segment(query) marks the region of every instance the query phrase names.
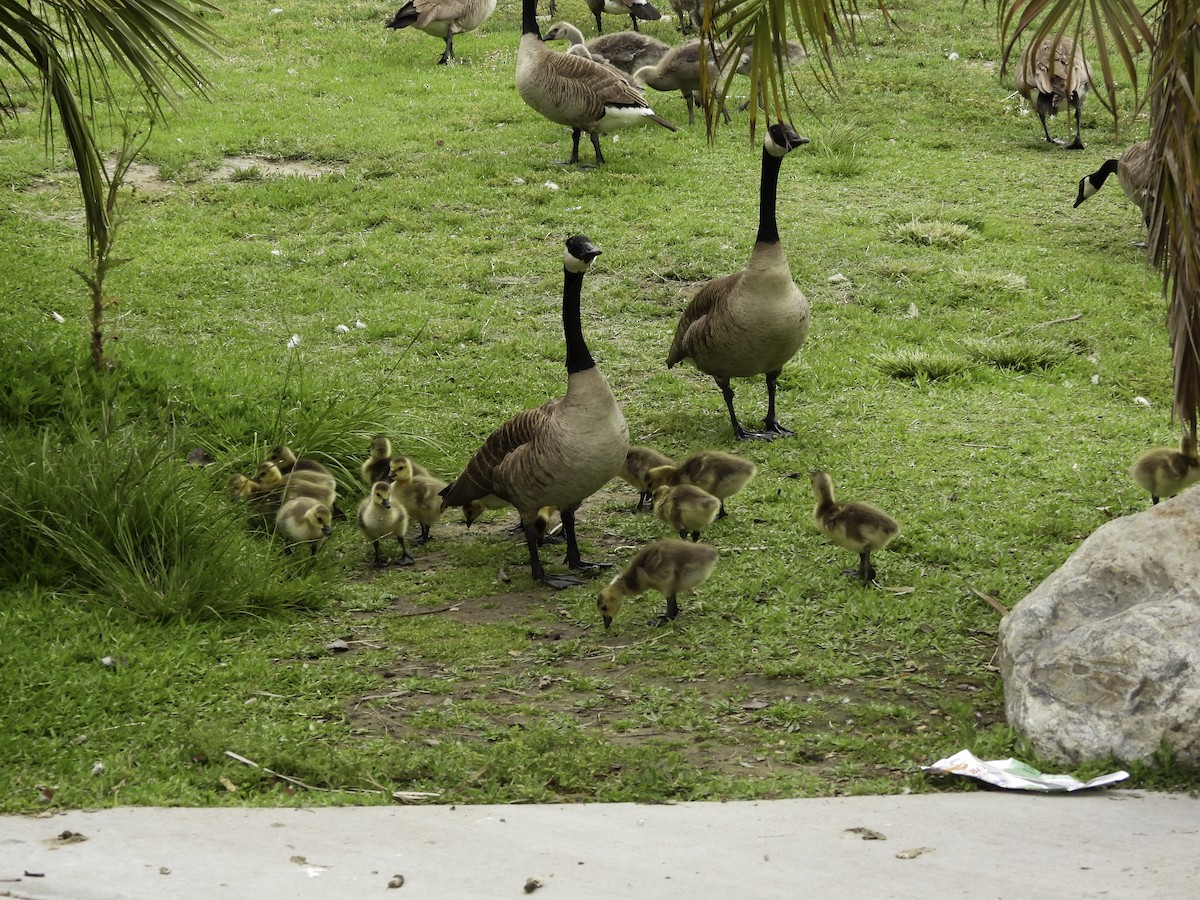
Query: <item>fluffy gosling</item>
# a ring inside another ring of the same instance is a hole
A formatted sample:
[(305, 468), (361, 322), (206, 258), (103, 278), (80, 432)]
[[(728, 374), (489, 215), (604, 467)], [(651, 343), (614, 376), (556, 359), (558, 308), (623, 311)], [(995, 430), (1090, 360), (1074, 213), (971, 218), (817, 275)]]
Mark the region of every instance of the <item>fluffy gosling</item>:
[(693, 589), (708, 578), (719, 555), (713, 547), (674, 539), (657, 540), (643, 548), (631, 559), (626, 568), (601, 590), (597, 600), (597, 606), (607, 630), (628, 596), (637, 596), (652, 587), (658, 590), (666, 597), (666, 612), (656, 620), (656, 624), (663, 624), (676, 618), (678, 614), (677, 595)]
[(1174, 496), (1200, 480), (1200, 463), (1195, 444), (1186, 436), (1181, 442), (1180, 451), (1169, 448), (1158, 448), (1147, 451), (1138, 457), (1128, 470), (1129, 477), (1152, 496), (1152, 505), (1157, 505), (1160, 499)]
[(756, 465), (751, 461), (735, 455), (718, 451), (702, 451), (689, 455), (680, 465), (662, 465), (650, 469), (646, 476), (647, 488), (652, 491), (662, 485), (689, 484), (698, 487), (719, 499), (721, 503), (718, 518), (727, 516), (724, 500), (742, 490), (752, 479), (756, 473)]
[(274, 462), (282, 474), (287, 475), (294, 471), (310, 471), (322, 473), (327, 475), (331, 474), (326, 466), (316, 460), (310, 458), (298, 457), (288, 445), (284, 444), (273, 448), (267, 458), (267, 462)]
[(690, 533), (693, 542), (698, 542), (702, 531), (716, 519), (720, 508), (720, 500), (703, 490), (692, 485), (679, 485), (675, 486), (661, 485), (654, 490), (653, 508), (656, 515), (678, 532), (680, 539), (684, 538)]
[[(826, 472), (816, 471), (810, 475), (810, 485), (817, 501), (814, 510), (814, 519), (817, 529), (837, 545), (859, 554), (858, 578), (864, 586), (876, 578), (876, 570), (870, 562), (870, 554), (886, 547), (900, 532), (900, 526), (893, 518), (877, 506), (861, 501), (837, 502), (834, 496), (832, 480)], [(852, 568), (846, 574), (856, 574)]]
[(297, 498), (282, 504), (276, 516), (276, 530), (282, 537), (285, 543), (284, 553), (291, 555), (295, 546), (307, 543), (311, 549), (311, 554), (315, 555), (332, 531), (332, 511), (327, 505), (310, 498)]
[(423, 544), (430, 540), (430, 530), (432, 525), (437, 523), (441, 515), (441, 501), (440, 492), (448, 486), (446, 482), (428, 475), (416, 475), (412, 461), (407, 457), (396, 457), (391, 460), (391, 474), (393, 482), (392, 496), (402, 504), (410, 519), (417, 521), (420, 527), (420, 535), (414, 543)]
[(634, 512), (653, 507), (653, 487), (647, 483), (647, 476), (650, 470), (657, 467), (674, 465), (673, 460), (658, 451), (646, 446), (631, 446), (627, 454), (625, 462), (618, 475), (640, 493)]
[(404, 536), (408, 526), (408, 516), (402, 503), (393, 501), (391, 483), (385, 480), (374, 482), (370, 495), (362, 500), (358, 506), (356, 519), (359, 530), (372, 545), (374, 553), (373, 565), (378, 568), (388, 565), (388, 561), (380, 554), (380, 541), (387, 537), (395, 537), (401, 547), (402, 555), (392, 563), (402, 566), (412, 565), (414, 561), (407, 549)]

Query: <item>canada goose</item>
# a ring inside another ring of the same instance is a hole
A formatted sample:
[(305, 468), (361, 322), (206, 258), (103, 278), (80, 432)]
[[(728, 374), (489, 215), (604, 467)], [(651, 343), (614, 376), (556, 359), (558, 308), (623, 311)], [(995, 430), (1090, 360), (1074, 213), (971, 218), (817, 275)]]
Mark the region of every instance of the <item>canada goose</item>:
[(1152, 506), (1162, 499), (1174, 496), (1200, 480), (1200, 463), (1195, 444), (1185, 435), (1179, 451), (1169, 448), (1160, 448), (1149, 450), (1138, 457), (1128, 470), (1129, 477), (1152, 496)]
[[(702, 45), (700, 39), (693, 39), (673, 47), (654, 64), (641, 67), (633, 73), (634, 79), (660, 91), (680, 91), (687, 103), (689, 127), (695, 124), (695, 99), (701, 88), (702, 54), (710, 89), (717, 90), (720, 70), (713, 56), (714, 51), (719, 55), (722, 51), (719, 45), (706, 44)], [(718, 95), (719, 108), (727, 125), (731, 120), (723, 99)]]
[[(668, 369), (690, 356), (697, 368), (713, 377), (722, 392), (736, 438), (770, 440), (778, 436), (795, 434), (777, 421), (775, 409), (776, 384), (783, 367), (804, 343), (810, 324), (810, 305), (793, 281), (777, 228), (776, 193), (782, 157), (807, 141), (784, 122), (769, 126), (762, 156), (758, 234), (747, 267), (738, 273), (709, 281), (694, 295), (682, 315), (666, 360)], [(735, 415), (730, 378), (754, 376), (762, 372), (766, 377), (768, 404), (764, 433), (745, 431)]]
[(703, 22), (703, 0), (670, 0), (670, 4), (676, 16), (677, 28), (681, 34), (688, 34), (694, 32), (696, 28), (701, 26)]
[(397, 11), (386, 24), (388, 28), (401, 29), (411, 25), (426, 33), (444, 39), (445, 49), (437, 64), (443, 65), (456, 59), (453, 48), (453, 38), (455, 34), (473, 30), (483, 23), (495, 10), (497, 0), (410, 0)]
[(587, 5), (594, 16), (598, 33), (603, 33), (602, 22), (602, 13), (614, 15), (628, 15), (631, 19), (633, 30), (638, 31), (638, 20), (656, 21), (661, 19), (661, 13), (647, 0), (586, 0)]
[(718, 552), (710, 546), (673, 539), (662, 539), (649, 544), (636, 553), (622, 572), (600, 591), (596, 604), (607, 630), (628, 596), (635, 596), (652, 587), (658, 590), (666, 597), (666, 611), (658, 620), (658, 625), (674, 619), (678, 616), (677, 594), (689, 591), (705, 581), (709, 576), (716, 563)]
[(1128, 199), (1142, 211), (1143, 224), (1148, 224), (1151, 205), (1154, 173), (1153, 169), (1151, 144), (1148, 139), (1129, 146), (1117, 159), (1109, 159), (1096, 171), (1080, 180), (1074, 207), (1076, 208), (1100, 189), (1110, 175), (1116, 174), (1117, 180)]
[(372, 545), (374, 552), (373, 565), (378, 568), (388, 565), (388, 561), (380, 554), (380, 539), (394, 536), (401, 546), (402, 556), (393, 563), (402, 566), (412, 565), (414, 561), (407, 549), (405, 539), (408, 523), (408, 515), (402, 503), (392, 497), (392, 483), (382, 479), (371, 486), (371, 493), (358, 504), (356, 520), (360, 532)]
[(447, 483), (431, 476), (416, 475), (411, 461), (406, 457), (398, 457), (391, 460), (391, 473), (393, 481), (392, 497), (401, 503), (410, 518), (417, 521), (420, 527), (420, 537), (413, 543), (422, 544), (430, 541), (430, 527), (439, 520), (441, 513), (441, 501), (440, 492), (447, 487)]
[(518, 93), (526, 104), (549, 120), (572, 129), (572, 152), (568, 164), (579, 163), (579, 143), (582, 132), (587, 132), (593, 145), (597, 166), (604, 163), (598, 135), (648, 120), (676, 132), (675, 126), (655, 114), (647, 104), (641, 90), (627, 77), (613, 69), (590, 60), (550, 50), (543, 42), (536, 19), (536, 0), (522, 0), (523, 32), (519, 47), (516, 75)]
[(546, 574), (539, 558), (535, 519), (543, 506), (559, 508), (567, 547), (565, 563), (574, 570), (592, 565), (581, 560), (575, 533), (575, 513), (584, 499), (596, 492), (619, 471), (629, 447), (627, 422), (605, 379), (593, 360), (582, 333), (580, 300), (583, 277), (600, 252), (585, 235), (576, 235), (565, 241), (562, 319), (566, 350), (567, 387), (564, 395), (513, 417), (494, 431), (455, 481), (443, 493), (443, 509), (494, 496), (513, 505), (521, 515), (533, 579), (556, 589), (582, 582), (574, 577)]
[(275, 463), (282, 474), (286, 475), (294, 471), (314, 471), (330, 475), (328, 468), (318, 461), (310, 458), (298, 457), (287, 444), (274, 446), (266, 460)]
[(1050, 137), (1046, 121), (1047, 116), (1055, 116), (1064, 100), (1075, 110), (1075, 139), (1066, 149), (1085, 149), (1080, 137), (1081, 110), (1092, 81), (1092, 73), (1083, 55), (1083, 51), (1070, 38), (1060, 36), (1056, 38), (1046, 36), (1040, 43), (1027, 45), (1020, 56), (1015, 77), (1016, 88), (1026, 99), (1034, 102), (1048, 142), (1058, 144), (1063, 142)]
[(296, 545), (306, 543), (310, 545), (312, 555), (316, 554), (318, 550), (332, 531), (332, 512), (329, 506), (311, 498), (301, 497), (289, 501), (281, 505), (276, 516), (276, 530), (282, 537), (285, 543), (285, 553), (290, 555)]
[(689, 533), (693, 542), (698, 542), (702, 531), (716, 519), (721, 505), (720, 500), (698, 487), (684, 484), (675, 486), (662, 485), (653, 490), (653, 508), (656, 515), (678, 532), (680, 539), (685, 538)]
[(876, 577), (875, 569), (870, 562), (870, 553), (883, 549), (900, 533), (900, 525), (889, 515), (873, 504), (857, 501), (837, 502), (834, 497), (832, 481), (827, 473), (815, 470), (810, 477), (810, 485), (817, 501), (814, 511), (815, 526), (836, 545), (857, 552), (860, 560), (857, 574), (862, 584), (866, 585)]
[(559, 40), (568, 40), (572, 47), (584, 45), (591, 54), (594, 61), (601, 59), (609, 65), (630, 75), (641, 67), (654, 64), (671, 49), (666, 43), (652, 36), (632, 31), (621, 31), (597, 37), (585, 43), (583, 33), (571, 23), (557, 22), (548, 29), (544, 37), (544, 41)]
[(247, 500), (254, 492), (255, 484), (252, 479), (241, 473), (235, 473), (228, 477), (226, 484), (226, 489), (231, 498), (237, 500)]
[(726, 516), (724, 500), (740, 491), (756, 474), (756, 465), (751, 461), (735, 455), (717, 451), (703, 451), (689, 455), (679, 466), (671, 464), (654, 467), (647, 472), (645, 481), (649, 490), (653, 491), (661, 485), (691, 484), (718, 498), (721, 502), (718, 518)]
[(673, 460), (656, 450), (643, 446), (630, 446), (625, 462), (618, 475), (639, 492), (639, 498), (634, 511), (638, 511), (645, 507), (651, 507), (653, 502), (653, 489), (647, 482), (647, 474), (652, 468), (673, 465)]
[[(788, 41), (784, 43), (776, 44), (777, 50), (773, 55), (777, 62), (781, 62), (784, 70), (789, 69), (798, 62), (806, 58), (807, 54), (802, 45), (794, 41)], [(753, 35), (750, 34), (748, 43), (744, 47), (739, 56), (735, 70), (738, 74), (749, 77), (752, 73), (754, 53)], [(759, 106), (764, 109), (768, 109), (765, 97), (766, 84), (760, 82), (758, 86)], [(739, 112), (745, 111), (749, 106), (751, 101), (747, 99), (737, 106)], [(722, 60), (722, 69), (727, 64), (724, 54)], [(730, 52), (727, 48), (726, 55)]]

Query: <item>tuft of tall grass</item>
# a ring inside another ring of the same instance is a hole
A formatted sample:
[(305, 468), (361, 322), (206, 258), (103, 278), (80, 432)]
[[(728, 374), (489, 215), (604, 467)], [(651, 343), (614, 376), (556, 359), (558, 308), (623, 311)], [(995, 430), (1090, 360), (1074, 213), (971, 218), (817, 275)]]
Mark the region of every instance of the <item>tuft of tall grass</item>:
[(1052, 368), (1070, 358), (1072, 352), (1062, 345), (1043, 338), (1014, 336), (1010, 338), (976, 339), (963, 341), (964, 351), (973, 359), (984, 364), (1011, 371), (1028, 373)]
[(819, 175), (832, 178), (851, 178), (861, 174), (867, 169), (863, 151), (867, 137), (867, 129), (852, 119), (847, 121), (832, 122), (812, 137), (813, 159), (809, 164), (811, 169)]
[(966, 373), (973, 368), (971, 361), (961, 356), (942, 351), (933, 351), (909, 348), (876, 354), (872, 359), (882, 372), (892, 378), (922, 382), (946, 379)]
[(167, 441), (132, 424), (120, 424), (121, 412), (109, 407), (95, 424), (81, 418), (62, 427), (15, 435), (0, 446), (0, 528), (6, 536), (6, 552), (0, 560), (0, 588), (38, 583), (92, 604), (105, 604), (140, 619), (166, 621), (272, 614), (286, 609), (319, 607), (327, 594), (328, 562), (294, 564), (281, 558), (278, 546), (249, 534), (245, 519), (200, 470), (185, 463), (180, 452)]
[(959, 248), (971, 237), (972, 229), (965, 224), (931, 220), (924, 220), (914, 217), (912, 220), (898, 224), (891, 229), (890, 236), (898, 242), (945, 248)]

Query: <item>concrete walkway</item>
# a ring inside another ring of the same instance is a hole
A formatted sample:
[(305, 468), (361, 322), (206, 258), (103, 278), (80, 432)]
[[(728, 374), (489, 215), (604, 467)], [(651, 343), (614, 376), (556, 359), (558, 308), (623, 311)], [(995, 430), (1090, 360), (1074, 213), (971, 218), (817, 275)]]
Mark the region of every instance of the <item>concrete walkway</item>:
[[(0, 819), (0, 897), (92, 900), (159, 898), (453, 898), (519, 897), (531, 889), (540, 899), (888, 897), (1053, 898), (1180, 898), (1197, 896), (1200, 879), (1200, 800), (1183, 795), (1111, 790), (1052, 796), (983, 791), (919, 795), (664, 805), (433, 806), (294, 809), (188, 809), (132, 808)], [(404, 885), (388, 889), (396, 875)]]

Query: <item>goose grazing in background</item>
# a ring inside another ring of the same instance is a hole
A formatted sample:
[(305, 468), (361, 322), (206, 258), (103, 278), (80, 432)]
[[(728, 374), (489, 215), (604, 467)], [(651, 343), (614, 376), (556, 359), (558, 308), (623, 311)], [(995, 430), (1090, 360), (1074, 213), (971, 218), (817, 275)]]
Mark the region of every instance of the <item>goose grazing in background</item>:
[(426, 33), (444, 39), (445, 49), (437, 64), (443, 65), (456, 60), (453, 48), (453, 38), (455, 34), (473, 30), (490, 17), (496, 6), (496, 0), (410, 0), (390, 18), (385, 27), (395, 29), (402, 29), (411, 25)]
[[(810, 305), (793, 281), (777, 228), (776, 199), (779, 171), (784, 156), (807, 141), (784, 122), (769, 126), (762, 156), (758, 234), (747, 267), (738, 273), (709, 281), (694, 295), (682, 315), (666, 360), (668, 369), (690, 357), (697, 368), (713, 377), (722, 392), (736, 438), (770, 440), (778, 436), (795, 434), (776, 420), (776, 384), (784, 366), (804, 343), (810, 324)], [(749, 432), (742, 427), (735, 413), (730, 379), (765, 374), (769, 403), (763, 432)]]
[(1130, 145), (1117, 159), (1108, 159), (1097, 171), (1080, 179), (1077, 197), (1074, 204), (1075, 208), (1100, 190), (1109, 176), (1115, 174), (1118, 182), (1128, 199), (1142, 211), (1143, 224), (1148, 224), (1151, 205), (1154, 173), (1152, 149), (1149, 139)]
[(683, 484), (675, 486), (661, 485), (653, 491), (653, 506), (655, 514), (679, 534), (681, 540), (690, 533), (693, 542), (698, 542), (703, 529), (711, 525), (718, 515), (721, 504), (720, 500), (695, 486)]
[(306, 543), (310, 545), (312, 555), (316, 554), (332, 531), (332, 512), (329, 506), (311, 498), (302, 497), (283, 503), (280, 507), (276, 516), (276, 530), (282, 537), (285, 543), (284, 553), (291, 555), (295, 546)]
[[(719, 90), (720, 69), (713, 56), (714, 50), (719, 55), (723, 52), (720, 45), (702, 44), (699, 39), (693, 39), (671, 48), (654, 64), (641, 67), (634, 72), (633, 76), (636, 80), (660, 91), (680, 91), (687, 103), (689, 127), (695, 124), (694, 112), (695, 100), (701, 88), (702, 57), (708, 72), (707, 78), (710, 90)], [(727, 125), (731, 120), (723, 99), (717, 94), (719, 108)]]
[(1027, 100), (1034, 102), (1048, 143), (1063, 144), (1049, 135), (1046, 118), (1055, 115), (1064, 101), (1075, 110), (1075, 140), (1066, 149), (1084, 149), (1080, 134), (1081, 110), (1092, 81), (1092, 74), (1080, 48), (1069, 38), (1060, 36), (1056, 38), (1047, 37), (1037, 44), (1031, 43), (1026, 46), (1020, 57), (1015, 77), (1016, 88)]
[(666, 43), (652, 36), (632, 31), (622, 31), (596, 37), (585, 43), (583, 33), (571, 23), (557, 22), (548, 29), (544, 37), (546, 41), (567, 39), (572, 47), (585, 46), (593, 60), (602, 60), (609, 65), (631, 75), (640, 68), (657, 63), (670, 49)]
[[(832, 480), (826, 472), (816, 471), (810, 475), (810, 485), (817, 501), (814, 511), (815, 524), (819, 531), (839, 546), (858, 553), (860, 560), (856, 575), (864, 586), (876, 578), (875, 568), (870, 562), (870, 554), (886, 547), (900, 532), (900, 526), (893, 518), (877, 506), (859, 501), (837, 502), (834, 497)], [(855, 574), (855, 570), (848, 570), (848, 574)]]
[(639, 20), (653, 21), (660, 20), (663, 15), (647, 0), (586, 0), (587, 5), (594, 16), (598, 33), (603, 34), (602, 21), (602, 14), (621, 15), (628, 15), (631, 19), (633, 30), (637, 33)]
[(420, 528), (420, 537), (413, 543), (424, 544), (430, 540), (430, 528), (439, 520), (441, 513), (441, 491), (446, 489), (447, 483), (431, 476), (416, 474), (412, 462), (406, 457), (399, 457), (391, 460), (392, 497), (401, 503), (411, 519), (418, 521)]
[(392, 484), (384, 479), (373, 484), (370, 495), (362, 500), (358, 506), (356, 519), (359, 530), (367, 541), (372, 543), (374, 554), (373, 565), (378, 568), (388, 565), (388, 561), (380, 554), (380, 541), (387, 537), (393, 537), (401, 544), (402, 556), (394, 561), (396, 565), (405, 566), (415, 563), (408, 551), (405, 542), (405, 535), (408, 525), (408, 516), (403, 504), (394, 500), (392, 496)]
[(678, 616), (677, 596), (696, 587), (708, 578), (716, 563), (718, 552), (712, 547), (674, 539), (657, 540), (643, 548), (631, 559), (626, 568), (601, 590), (596, 603), (607, 630), (628, 596), (636, 596), (651, 588), (659, 590), (666, 599), (666, 612), (655, 622), (662, 625)]
[(652, 468), (646, 473), (645, 482), (651, 492), (663, 485), (672, 486), (682, 484), (693, 485), (718, 498), (721, 502), (718, 518), (727, 516), (723, 500), (741, 491), (756, 474), (756, 465), (751, 461), (735, 455), (718, 451), (702, 451), (690, 455), (679, 465), (668, 464)]
[(543, 42), (536, 19), (536, 0), (522, 0), (523, 32), (520, 42), (516, 72), (517, 91), (524, 102), (549, 120), (572, 129), (572, 152), (567, 164), (578, 164), (580, 135), (587, 131), (594, 149), (597, 166), (604, 163), (598, 135), (650, 120), (674, 132), (675, 126), (655, 114), (647, 104), (641, 90), (627, 77), (610, 67), (585, 58), (553, 51)]
[(1200, 461), (1194, 441), (1185, 434), (1178, 451), (1170, 448), (1160, 448), (1149, 450), (1137, 458), (1128, 471), (1130, 478), (1151, 495), (1153, 505), (1159, 504), (1160, 499), (1174, 496), (1200, 480)]
[(565, 245), (562, 317), (566, 351), (567, 388), (564, 395), (518, 414), (496, 429), (479, 449), (453, 484), (442, 492), (442, 508), (466, 505), (492, 496), (513, 505), (521, 516), (533, 579), (556, 589), (582, 583), (579, 578), (545, 573), (538, 552), (537, 517), (543, 506), (559, 508), (567, 547), (565, 562), (572, 570), (594, 566), (581, 560), (575, 532), (575, 514), (581, 503), (616, 475), (626, 458), (629, 445), (627, 422), (605, 379), (592, 358), (582, 332), (580, 302), (584, 276), (600, 252), (585, 235), (569, 237)]
[(635, 511), (639, 511), (644, 507), (652, 507), (653, 499), (653, 487), (647, 483), (647, 475), (652, 468), (674, 465), (673, 460), (656, 450), (643, 446), (631, 446), (627, 454), (626, 460), (619, 473), (620, 477), (640, 492)]

